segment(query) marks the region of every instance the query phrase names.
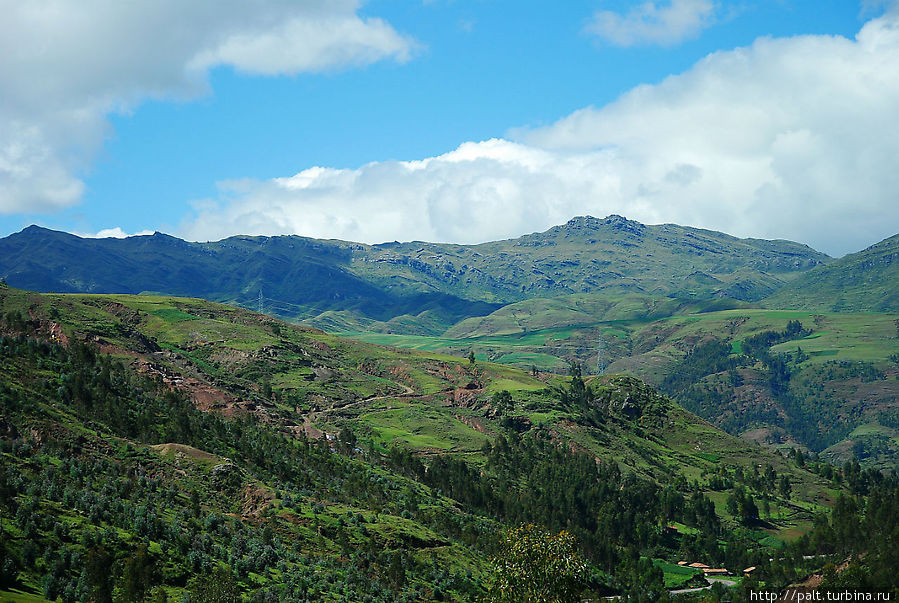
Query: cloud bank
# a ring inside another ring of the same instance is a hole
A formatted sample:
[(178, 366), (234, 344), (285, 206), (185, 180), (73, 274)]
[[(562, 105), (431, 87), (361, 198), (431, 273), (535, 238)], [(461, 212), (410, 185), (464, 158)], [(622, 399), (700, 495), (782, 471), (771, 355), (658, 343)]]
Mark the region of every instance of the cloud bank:
[(45, 0), (40, 2), (0, 1), (0, 145), (0, 213), (54, 211), (78, 202), (85, 187), (78, 175), (84, 171), (110, 131), (105, 117), (111, 112), (128, 110), (147, 98), (189, 98), (208, 92), (206, 77), (209, 69), (225, 65), (247, 74), (274, 75), (330, 70), (388, 59), (406, 61), (415, 44), (381, 20), (360, 18), (356, 0), (300, 1), (289, 0), (249, 1), (227, 0), (154, 0), (150, 2), (124, 2), (117, 0)]
[(197, 205), (196, 214), (184, 222), (180, 233), (196, 240), (214, 239), (237, 233), (270, 234), (290, 233), (373, 242), (416, 239), (473, 243), (541, 230), (580, 214), (605, 215), (615, 212), (648, 223), (675, 222), (726, 231), (735, 235), (795, 239), (836, 256), (858, 250), (899, 230), (899, 22), (894, 12), (866, 23), (854, 40), (839, 37), (807, 36), (784, 39), (761, 38), (749, 47), (711, 54), (688, 71), (655, 84), (636, 87), (605, 107), (582, 109), (543, 129), (510, 131), (508, 138), (466, 143), (446, 154), (411, 162), (375, 162), (356, 169), (311, 168), (282, 179), (222, 183), (222, 197)]

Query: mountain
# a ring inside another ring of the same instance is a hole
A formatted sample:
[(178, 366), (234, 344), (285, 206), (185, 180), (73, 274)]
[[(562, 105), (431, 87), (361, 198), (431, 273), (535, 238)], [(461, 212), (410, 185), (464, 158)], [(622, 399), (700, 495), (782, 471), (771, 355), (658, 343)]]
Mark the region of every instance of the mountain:
[(388, 320), (398, 315), (427, 313), (439, 323), (451, 324), (465, 317), (492, 311), (496, 306), (480, 302), (470, 302), (449, 294), (433, 291), (412, 292), (399, 296), (365, 281), (348, 269), (355, 244), (294, 237), (235, 237), (212, 243), (192, 243), (159, 233), (122, 239), (86, 239), (69, 234), (32, 226), (0, 240), (0, 270), (9, 284), (37, 291), (119, 293), (163, 292), (174, 295), (189, 296), (256, 307), (259, 294), (264, 294), (266, 311), (277, 315), (303, 318), (334, 310), (355, 312), (371, 321)]
[(267, 237), (231, 237), (218, 242), (192, 243), (159, 233), (122, 239), (86, 239), (33, 226), (0, 240), (0, 272), (10, 285), (38, 291), (114, 293), (161, 292), (257, 307), (260, 291), (268, 313), (334, 330), (363, 330), (437, 335), (463, 318), (487, 315), (501, 305), (536, 297), (549, 297), (601, 291), (616, 291), (697, 299), (728, 297), (752, 302), (764, 298), (800, 274), (829, 261), (829, 257), (798, 243), (737, 238), (720, 233), (674, 225), (647, 226), (616, 215), (601, 219), (582, 216), (542, 233), (477, 245), (455, 245), (416, 242), (373, 245), (291, 236)]
[[(781, 549), (783, 541), (811, 529), (814, 515), (832, 504), (842, 488), (827, 465), (780, 456), (723, 433), (632, 376), (613, 375), (589, 379), (530, 374), (501, 365), (364, 344), (204, 300), (144, 295), (37, 294), (2, 286), (0, 290), (0, 528), (0, 597), (27, 600), (36, 593), (50, 600), (160, 599), (233, 600), (241, 591), (257, 599), (370, 600), (467, 600), (482, 596), (497, 580), (490, 555), (504, 555), (499, 533), (521, 524), (539, 523), (553, 534), (566, 529), (590, 568), (579, 587), (584, 596), (660, 591), (692, 579), (694, 572), (675, 565), (682, 555), (737, 572), (753, 564), (768, 584), (785, 585), (784, 567), (818, 562)], [(861, 471), (852, 488), (873, 478)]]
[(820, 311), (851, 312), (871, 311), (880, 312), (899, 312), (899, 235), (894, 235), (862, 251), (844, 257), (809, 271), (788, 284), (764, 300), (766, 307), (787, 307)]
[(564, 225), (514, 239), (467, 246), (424, 243), (396, 243), (374, 246), (354, 270), (372, 282), (388, 285), (401, 277), (405, 279), (399, 286), (421, 283), (444, 290), (451, 290), (466, 298), (508, 303), (536, 297), (551, 297), (610, 289), (661, 296), (709, 298), (717, 296), (752, 301), (765, 297), (798, 274), (831, 260), (828, 256), (799, 243), (736, 238), (722, 233), (670, 224), (649, 226), (612, 214), (603, 220), (588, 216), (574, 218)]

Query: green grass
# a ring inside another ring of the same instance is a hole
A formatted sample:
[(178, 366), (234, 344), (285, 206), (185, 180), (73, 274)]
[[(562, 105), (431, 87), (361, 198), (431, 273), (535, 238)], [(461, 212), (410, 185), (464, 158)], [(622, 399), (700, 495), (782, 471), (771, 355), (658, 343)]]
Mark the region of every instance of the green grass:
[(488, 437), (436, 408), (418, 404), (410, 404), (402, 407), (385, 410), (369, 412), (360, 415), (357, 420), (361, 423), (370, 427), (376, 435), (377, 440), (384, 446), (397, 441), (402, 442), (415, 449), (434, 449), (448, 451), (478, 451)]
[(864, 313), (860, 314), (827, 314), (818, 319), (818, 328), (812, 336), (778, 345), (771, 349), (775, 352), (792, 352), (801, 347), (803, 351), (812, 356), (811, 362), (822, 362), (834, 357), (838, 359), (879, 362), (886, 361), (890, 354), (899, 351), (899, 340), (896, 336), (896, 321), (898, 317), (892, 314), (881, 314)]
[[(804, 311), (745, 308), (693, 313), (691, 307), (684, 308), (687, 314), (674, 314), (653, 320), (633, 313), (622, 312), (613, 320), (602, 320), (604, 315), (572, 310), (579, 320), (566, 325), (553, 305), (571, 305), (583, 295), (552, 300), (533, 300), (505, 307), (486, 317), (472, 318), (460, 322), (441, 336), (401, 335), (353, 332), (340, 334), (363, 341), (398, 347), (463, 355), (473, 348), (480, 359), (490, 357), (495, 362), (529, 368), (534, 365), (543, 371), (566, 372), (570, 358), (577, 358), (589, 369), (595, 361), (598, 334), (602, 333), (608, 347), (606, 354), (608, 361), (630, 354), (627, 342), (653, 339), (655, 347), (640, 354), (659, 353), (687, 338), (712, 336), (729, 340), (733, 354), (742, 354), (744, 339), (765, 330), (782, 331), (789, 320), (797, 320), (814, 332), (807, 338), (774, 346), (773, 352), (795, 351), (799, 347), (810, 356), (809, 362), (823, 362), (831, 358), (883, 362), (899, 349), (895, 323), (899, 314), (821, 314)], [(513, 329), (507, 325), (513, 317), (527, 326)], [(524, 305), (532, 314), (514, 309)]]
[(198, 317), (187, 313), (175, 308), (161, 308), (150, 311), (151, 314), (160, 318), (161, 318), (167, 322), (181, 322), (185, 321), (198, 320)]
[(27, 593), (16, 589), (7, 591), (7, 590), (0, 591), (0, 603), (29, 603), (46, 602), (49, 600), (41, 596)]
[(721, 459), (721, 455), (708, 453), (697, 452), (695, 455), (696, 456), (703, 459), (713, 463), (717, 463)]
[(688, 581), (694, 576), (702, 573), (701, 570), (675, 564), (669, 563), (659, 559), (653, 559), (652, 562), (654, 566), (662, 569), (663, 575), (664, 585), (666, 589), (674, 589), (678, 588)]
[(566, 369), (568, 365), (564, 360), (546, 353), (525, 351), (504, 354), (495, 359), (494, 362), (512, 365), (527, 369), (533, 366), (547, 370), (562, 370)]

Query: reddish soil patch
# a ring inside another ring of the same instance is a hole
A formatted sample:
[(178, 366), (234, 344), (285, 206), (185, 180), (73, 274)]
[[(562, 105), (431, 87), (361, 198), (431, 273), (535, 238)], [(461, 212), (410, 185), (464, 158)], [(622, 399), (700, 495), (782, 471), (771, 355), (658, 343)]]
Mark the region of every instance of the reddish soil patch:
[(260, 411), (264, 419), (268, 416), (266, 412), (259, 410), (253, 402), (239, 400), (226, 392), (194, 377), (186, 377), (173, 369), (167, 366), (147, 360), (137, 354), (136, 367), (138, 372), (157, 377), (169, 388), (186, 393), (199, 409), (205, 411), (218, 410), (226, 416), (231, 417), (241, 412)]
[(332, 348), (323, 342), (317, 340), (313, 340), (310, 345), (316, 349), (323, 352), (328, 353), (332, 352)]
[(267, 508), (275, 498), (271, 492), (252, 485), (246, 485), (242, 490), (241, 513), (243, 517), (258, 517), (263, 509)]
[(482, 420), (477, 417), (469, 417), (457, 414), (453, 414), (454, 418), (478, 432), (490, 435), (494, 434), (485, 427)]
[(466, 387), (453, 390), (453, 404), (458, 407), (471, 408), (476, 404), (478, 397), (484, 393), (485, 389), (471, 389)]

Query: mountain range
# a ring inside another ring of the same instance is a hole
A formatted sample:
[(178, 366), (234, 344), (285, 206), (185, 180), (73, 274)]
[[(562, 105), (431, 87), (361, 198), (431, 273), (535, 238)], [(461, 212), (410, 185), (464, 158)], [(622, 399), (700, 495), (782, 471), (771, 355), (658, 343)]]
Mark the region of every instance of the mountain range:
[(605, 218), (579, 217), (541, 233), (476, 245), (461, 245), (414, 242), (373, 245), (293, 236), (259, 237), (237, 236), (214, 242), (188, 242), (161, 233), (117, 239), (87, 239), (34, 226), (0, 240), (0, 273), (10, 285), (36, 291), (118, 293), (156, 292), (197, 297), (256, 308), (261, 294), (267, 312), (292, 320), (312, 319), (329, 312), (323, 319), (347, 326), (394, 320), (401, 329), (434, 334), (467, 317), (485, 315), (505, 304), (532, 298), (607, 291), (622, 291), (690, 299), (729, 298), (758, 303), (805, 273), (834, 262), (827, 255), (795, 242), (736, 238), (726, 234), (670, 224), (649, 226), (615, 215)]

